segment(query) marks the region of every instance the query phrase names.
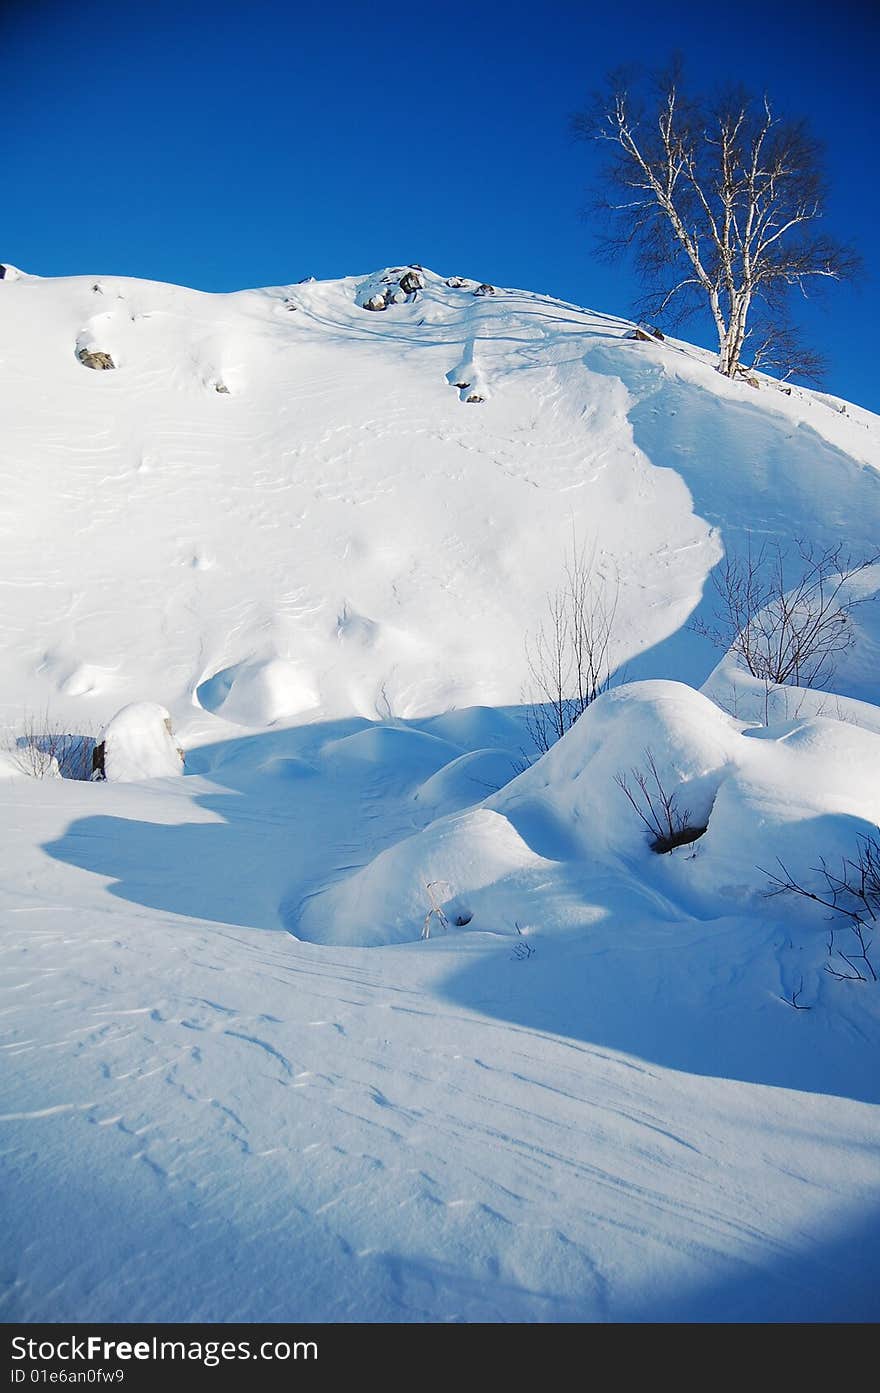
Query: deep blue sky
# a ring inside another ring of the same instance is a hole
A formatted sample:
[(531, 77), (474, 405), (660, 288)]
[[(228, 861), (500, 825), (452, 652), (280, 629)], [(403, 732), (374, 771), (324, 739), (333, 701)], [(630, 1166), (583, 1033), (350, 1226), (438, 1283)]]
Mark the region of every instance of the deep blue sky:
[[(277, 0), (135, 3), (131, 0), (0, 0), (0, 258), (42, 275), (117, 273), (221, 290), (356, 273), (403, 261), (555, 294), (601, 310), (628, 314), (637, 288), (628, 269), (598, 263), (582, 212), (592, 156), (568, 134), (568, 119), (610, 68), (625, 62), (657, 63), (678, 47), (699, 83), (740, 80), (771, 95), (780, 112), (808, 116), (827, 143), (833, 183), (827, 230), (858, 242), (870, 273), (858, 287), (833, 289), (825, 304), (806, 306), (815, 342), (832, 359), (827, 388), (880, 411), (877, 334), (880, 317), (880, 275), (877, 268), (880, 24), (867, 0), (733, 5), (493, 0), (470, 3), (284, 4)], [(712, 341), (696, 326), (684, 332), (696, 341)]]

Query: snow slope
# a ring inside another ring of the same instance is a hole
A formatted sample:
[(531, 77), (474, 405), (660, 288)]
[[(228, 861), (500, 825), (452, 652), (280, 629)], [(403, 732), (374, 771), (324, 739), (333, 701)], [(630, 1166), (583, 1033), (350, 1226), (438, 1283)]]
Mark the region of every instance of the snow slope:
[[(359, 307), (384, 281), (379, 274), (221, 296), (118, 278), (51, 280), (19, 274), (0, 283), (0, 631), (6, 747), (0, 754), (2, 1313), (5, 1320), (864, 1320), (877, 1316), (879, 1137), (876, 984), (845, 984), (825, 973), (827, 924), (811, 905), (767, 896), (766, 864), (778, 855), (805, 877), (880, 819), (878, 573), (864, 574), (856, 645), (839, 667), (835, 693), (762, 692), (687, 627), (714, 563), (746, 534), (868, 551), (880, 535), (880, 427), (870, 414), (814, 393), (728, 383), (689, 345), (628, 340), (629, 323), (518, 290), (483, 296), (424, 271), (425, 289), (377, 313)], [(600, 700), (547, 756), (524, 771), (525, 634), (538, 626), (574, 541), (618, 595), (614, 656), (633, 680)], [(47, 725), (112, 739), (122, 777), (101, 784), (24, 777), (15, 744), (28, 712)], [(706, 836), (657, 858), (615, 779), (651, 750)], [(110, 353), (114, 371), (83, 367), (80, 350)], [(185, 778), (163, 724), (167, 710), (186, 753)]]

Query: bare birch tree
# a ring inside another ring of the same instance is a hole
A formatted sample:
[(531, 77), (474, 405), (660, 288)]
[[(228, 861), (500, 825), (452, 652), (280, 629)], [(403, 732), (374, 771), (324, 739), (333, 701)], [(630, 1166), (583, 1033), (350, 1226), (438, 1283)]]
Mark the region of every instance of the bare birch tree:
[(731, 378), (744, 369), (742, 359), (748, 338), (754, 333), (758, 362), (786, 375), (816, 376), (821, 360), (795, 342), (788, 309), (791, 295), (825, 283), (851, 279), (861, 263), (853, 250), (817, 230), (827, 200), (822, 150), (803, 122), (779, 118), (767, 96), (758, 102), (741, 90), (731, 90), (715, 101), (691, 100), (684, 94), (678, 64), (653, 80), (650, 97), (643, 100), (625, 75), (615, 75), (592, 109), (573, 118), (576, 135), (601, 142), (609, 156), (597, 205), (611, 226), (602, 248), (611, 256), (632, 249), (648, 292), (640, 307), (646, 314), (680, 321), (702, 307), (710, 311), (719, 342), (718, 371)]

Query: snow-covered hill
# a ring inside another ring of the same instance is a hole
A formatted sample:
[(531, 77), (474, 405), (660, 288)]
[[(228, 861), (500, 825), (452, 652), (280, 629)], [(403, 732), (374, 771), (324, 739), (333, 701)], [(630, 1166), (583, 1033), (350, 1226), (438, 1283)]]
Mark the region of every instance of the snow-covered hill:
[[(777, 857), (807, 881), (822, 856), (846, 855), (880, 820), (880, 570), (862, 573), (853, 643), (829, 693), (761, 692), (688, 624), (711, 613), (710, 570), (747, 537), (872, 553), (880, 537), (880, 421), (818, 392), (727, 382), (687, 343), (629, 338), (632, 324), (545, 297), (418, 271), (422, 287), (369, 311), (408, 268), (223, 296), (120, 278), (46, 280), (15, 271), (0, 282), (0, 719), (8, 732), (0, 756), (0, 934), (6, 983), (2, 1128), (5, 1264), (0, 1308), (7, 1319), (181, 1319), (458, 1320), (860, 1318), (876, 1315), (880, 1094), (874, 1067), (880, 988), (826, 974), (828, 924), (802, 899), (766, 896)], [(533, 767), (522, 705), (532, 696), (527, 649), (574, 549), (616, 598), (612, 660), (629, 677)], [(15, 740), (47, 729), (96, 736), (121, 706), (146, 702), (107, 732), (112, 769), (166, 776), (94, 783), (30, 777)], [(706, 835), (667, 856), (654, 855), (620, 782), (648, 753)], [(155, 721), (134, 765), (112, 742)], [(185, 778), (164, 721), (186, 750)]]
[[(743, 529), (835, 540), (843, 528), (853, 548), (876, 540), (880, 447), (873, 418), (800, 391), (791, 397), (722, 382), (699, 353), (625, 339), (629, 324), (516, 290), (480, 297), (426, 273), (427, 288), (414, 300), (375, 314), (360, 309), (370, 277), (219, 296), (119, 278), (0, 282), (0, 380), (2, 424), (4, 716), (15, 719), (24, 705), (107, 718), (124, 702), (155, 694), (194, 738), (217, 737), (216, 715), (252, 729), (304, 714), (423, 717), (455, 705), (519, 703), (526, 675), (522, 636), (539, 618), (573, 535), (621, 583), (616, 659), (624, 663), (681, 630), (721, 552), (721, 538)], [(469, 404), (448, 379), (471, 380), (475, 364), (486, 401)], [(82, 349), (110, 353), (116, 371), (90, 371), (76, 357)]]

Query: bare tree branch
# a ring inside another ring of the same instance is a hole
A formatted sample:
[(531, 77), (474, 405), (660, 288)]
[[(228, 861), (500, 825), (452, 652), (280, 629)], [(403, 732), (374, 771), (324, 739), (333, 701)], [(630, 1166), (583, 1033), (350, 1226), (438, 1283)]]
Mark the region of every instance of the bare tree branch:
[(838, 657), (851, 646), (855, 638), (849, 615), (858, 602), (848, 590), (849, 582), (863, 570), (880, 562), (880, 551), (861, 559), (853, 559), (840, 544), (822, 549), (805, 540), (797, 540), (794, 555), (777, 542), (754, 547), (750, 534), (744, 554), (728, 554), (711, 576), (717, 599), (714, 622), (696, 621), (692, 628), (717, 646), (736, 655), (751, 675), (768, 684), (820, 688), (828, 686)]

